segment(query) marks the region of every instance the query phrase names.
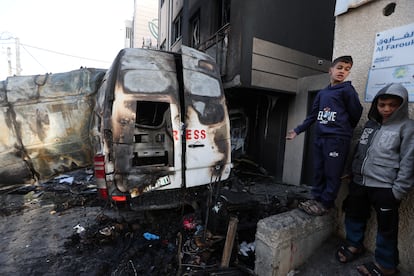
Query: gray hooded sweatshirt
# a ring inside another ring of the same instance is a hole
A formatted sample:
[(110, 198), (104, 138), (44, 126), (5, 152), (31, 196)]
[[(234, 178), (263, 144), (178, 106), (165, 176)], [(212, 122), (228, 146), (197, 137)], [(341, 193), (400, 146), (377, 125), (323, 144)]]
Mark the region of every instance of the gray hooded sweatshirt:
[[(368, 114), (369, 121), (365, 125), (358, 144), (354, 157), (352, 165), (353, 181), (357, 184), (372, 187), (387, 188), (391, 188), (396, 199), (401, 200), (408, 192), (414, 184), (414, 121), (408, 118), (408, 93), (405, 87), (399, 84), (389, 84), (378, 92), (373, 101)], [(389, 117), (385, 123), (382, 123), (382, 116), (378, 113), (377, 104), (379, 96), (384, 94), (397, 95), (403, 99), (399, 108)]]

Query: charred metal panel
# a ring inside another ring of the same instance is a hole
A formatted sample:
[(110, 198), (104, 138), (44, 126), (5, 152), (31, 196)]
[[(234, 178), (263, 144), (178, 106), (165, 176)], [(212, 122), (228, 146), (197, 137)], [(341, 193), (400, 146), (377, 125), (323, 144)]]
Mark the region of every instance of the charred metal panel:
[(134, 49), (124, 49), (120, 54), (118, 69), (119, 74), (115, 88), (115, 99), (112, 108), (112, 118), (113, 138), (115, 143), (132, 143), (134, 135), (133, 134), (135, 126), (136, 116), (136, 102), (140, 99), (145, 100), (164, 101), (177, 103), (178, 95), (178, 87), (175, 69), (174, 55), (161, 52), (136, 50)]
[(105, 157), (105, 164), (107, 168), (107, 184), (112, 185), (122, 192), (130, 192), (134, 197), (144, 192), (160, 187), (158, 179), (165, 176), (172, 177), (166, 183), (169, 188), (179, 188), (181, 183), (180, 172), (181, 168), (180, 155), (181, 142), (179, 133), (180, 127), (178, 95), (179, 88), (176, 71), (175, 54), (166, 52), (138, 49), (124, 49), (119, 54), (104, 80), (105, 84), (99, 89), (96, 111), (101, 125), (97, 128), (101, 133), (106, 132), (106, 137), (96, 139), (104, 144), (100, 147)]
[(30, 179), (31, 179), (32, 175), (29, 165), (25, 161), (25, 157), (26, 155), (22, 147), (21, 141), (16, 134), (16, 127), (18, 127), (15, 123), (15, 115), (13, 110), (7, 101), (7, 95), (5, 87), (7, 82), (3, 80), (0, 84), (0, 138), (0, 173), (1, 185), (9, 184), (24, 183)]
[[(229, 176), (231, 164), (231, 157), (230, 124), (222, 85), (221, 81), (219, 68), (211, 57), (188, 47), (182, 47), (183, 54), (182, 58), (183, 66), (184, 88), (184, 97), (186, 109), (185, 122), (187, 135), (186, 162), (186, 178), (188, 187), (206, 184), (202, 182), (208, 179), (212, 180), (221, 178), (225, 179)], [(197, 131), (201, 135), (196, 135)]]
[(92, 164), (93, 151), (89, 136), (92, 112), (95, 100), (95, 93), (106, 70), (97, 69), (82, 69), (64, 73), (30, 76), (22, 76), (10, 77), (2, 82), (1, 103), (2, 114), (0, 116), (0, 120), (4, 121), (0, 135), (0, 175), (2, 183), (24, 183), (40, 179), (47, 179), (57, 174), (78, 168), (88, 166)]

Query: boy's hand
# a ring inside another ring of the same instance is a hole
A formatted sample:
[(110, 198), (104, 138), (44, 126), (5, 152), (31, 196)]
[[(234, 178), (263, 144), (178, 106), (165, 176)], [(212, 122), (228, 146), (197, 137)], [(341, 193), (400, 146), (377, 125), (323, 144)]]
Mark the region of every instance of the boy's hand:
[(295, 138), (297, 135), (297, 133), (293, 130), (289, 130), (286, 137), (287, 140), (291, 140)]

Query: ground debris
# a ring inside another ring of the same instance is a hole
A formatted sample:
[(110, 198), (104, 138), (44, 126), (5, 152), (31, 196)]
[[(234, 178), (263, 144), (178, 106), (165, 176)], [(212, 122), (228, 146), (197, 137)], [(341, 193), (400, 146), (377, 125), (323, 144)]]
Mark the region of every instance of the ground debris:
[(30, 185), (18, 185), (10, 189), (2, 190), (1, 196), (0, 212), (0, 216), (7, 216), (21, 212), (26, 209), (37, 208), (44, 206), (50, 205), (54, 206), (54, 211), (59, 213), (77, 206), (103, 206), (107, 203), (97, 197), (97, 190), (92, 170), (87, 168), (74, 171), (64, 175), (60, 175), (47, 181), (41, 183)]
[[(255, 236), (257, 223), (260, 219), (296, 208), (297, 202), (308, 197), (308, 189), (304, 187), (290, 186), (277, 183), (253, 162), (242, 161), (242, 167), (237, 166), (229, 180), (218, 183), (218, 189), (211, 192), (209, 200), (202, 199), (199, 206), (188, 205), (169, 209), (145, 211), (132, 211), (126, 206), (112, 205), (97, 196), (92, 170), (84, 169), (60, 176), (40, 184), (11, 189), (1, 194), (0, 215), (4, 221), (4, 225), (13, 221), (22, 226), (3, 227), (3, 232), (8, 233), (7, 242), (3, 242), (3, 258), (10, 260), (0, 270), (2, 274), (47, 275), (225, 275), (254, 275), (255, 255)], [(234, 237), (234, 245), (225, 251), (226, 238), (230, 218), (237, 218), (237, 231)], [(27, 233), (42, 231), (39, 239), (32, 239), (26, 234), (15, 240), (16, 228)], [(224, 252), (231, 256), (228, 267), (222, 267)], [(10, 254), (25, 255), (24, 259), (13, 259)], [(30, 214), (23, 220), (18, 218), (24, 214)], [(61, 244), (55, 248), (50, 248), (50, 244)], [(46, 252), (37, 251), (38, 245)], [(56, 230), (48, 237), (49, 230)], [(25, 248), (25, 243), (31, 246)], [(58, 223), (60, 228), (54, 226)]]
[[(245, 272), (253, 270), (237, 260), (237, 246), (235, 250), (231, 267), (222, 269), (220, 266), (225, 236), (215, 234), (208, 230), (201, 224), (202, 220), (195, 213), (184, 214), (180, 208), (174, 210), (154, 211), (139, 219), (127, 221), (121, 218), (116, 219), (103, 215), (97, 216), (95, 224), (84, 227), (84, 231), (76, 231), (65, 241), (65, 252), (59, 255), (55, 260), (55, 267), (59, 267), (61, 272), (69, 273), (76, 272), (81, 269), (86, 273), (105, 275), (250, 275)], [(65, 264), (67, 255), (74, 256), (69, 267)], [(158, 238), (149, 239), (149, 232)], [(84, 259), (80, 256), (89, 256)], [(216, 274), (226, 272), (228, 274)]]
[(16, 203), (8, 201), (1, 200), (0, 205), (0, 217), (8, 216), (22, 212), (27, 207), (19, 203), (16, 204)]

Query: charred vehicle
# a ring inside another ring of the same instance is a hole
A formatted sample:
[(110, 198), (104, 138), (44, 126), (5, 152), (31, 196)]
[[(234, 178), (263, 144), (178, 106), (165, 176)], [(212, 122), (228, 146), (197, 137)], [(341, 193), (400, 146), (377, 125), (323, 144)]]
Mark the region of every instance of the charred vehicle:
[(26, 76), (14, 76), (0, 82), (0, 185), (3, 189), (13, 185), (33, 184), (61, 173), (92, 165), (94, 149), (90, 139), (91, 118), (96, 92), (106, 71), (102, 69), (95, 69), (83, 68), (81, 69), (62, 73)]
[(121, 50), (106, 74), (98, 91), (94, 115), (95, 125), (93, 132), (96, 147), (95, 164), (95, 172), (98, 186), (101, 196), (116, 201), (129, 201), (134, 208), (163, 208), (177, 205), (198, 195), (198, 188), (206, 189), (229, 177), (231, 166), (231, 146), (229, 118), (218, 67), (210, 56), (183, 45), (180, 53), (176, 53), (153, 50), (130, 48)]

